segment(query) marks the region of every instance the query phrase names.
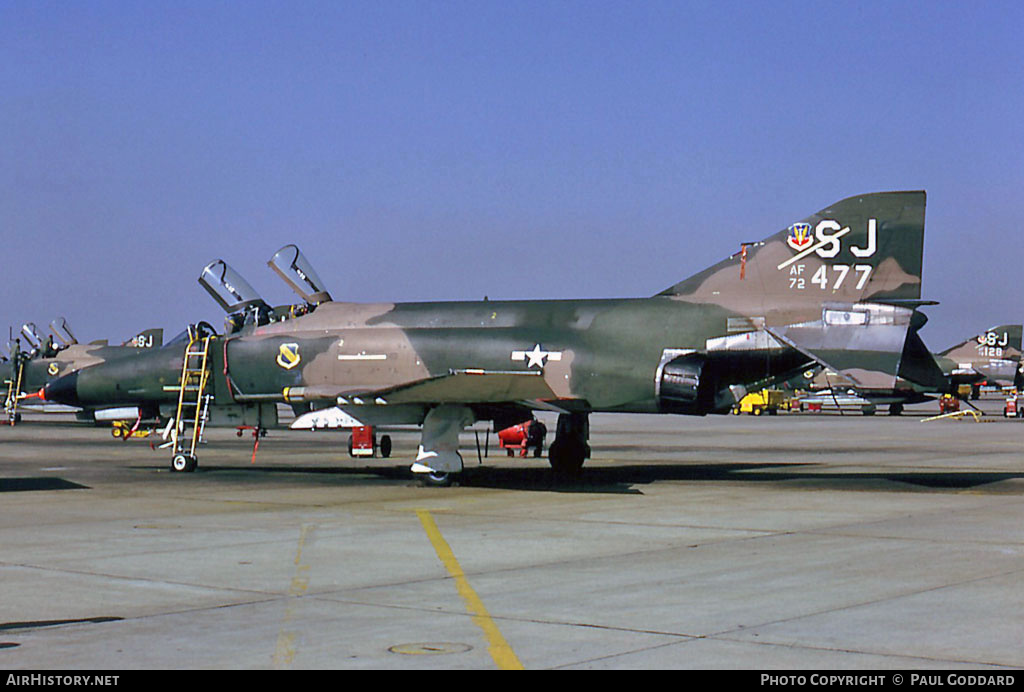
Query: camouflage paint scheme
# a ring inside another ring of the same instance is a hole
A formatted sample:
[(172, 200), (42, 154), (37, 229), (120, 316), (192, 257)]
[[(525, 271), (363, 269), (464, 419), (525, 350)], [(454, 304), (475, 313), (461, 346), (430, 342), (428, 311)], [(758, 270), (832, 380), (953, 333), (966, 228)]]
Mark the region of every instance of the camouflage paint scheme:
[(1012, 387), (1020, 389), (1022, 384), (1021, 361), (1023, 327), (1020, 323), (993, 327), (936, 355), (936, 363), (950, 379), (954, 387), (959, 384), (977, 385), (983, 382), (1002, 388)]
[(109, 345), (106, 340), (82, 344), (72, 344), (62, 349), (52, 358), (37, 356), (26, 362), (23, 374), (23, 392), (35, 392), (59, 377), (80, 369), (123, 357), (137, 355), (145, 349), (160, 348), (162, 344), (163, 330), (158, 328), (144, 331), (120, 345)]
[[(315, 409), (295, 422), (313, 427), (331, 424), (332, 414), (346, 413), (370, 424), (406, 422), (425, 425), (415, 471), (441, 475), (462, 470), (456, 433), (475, 419), (490, 419), (502, 427), (526, 420), (535, 409), (560, 411), (559, 431), (550, 449), (552, 467), (576, 471), (587, 454), (586, 415), (594, 411), (701, 414), (726, 411), (751, 387), (787, 378), (816, 364), (832, 368), (864, 388), (879, 391), (912, 391), (930, 386), (940, 376), (915, 333), (926, 320), (920, 314), (925, 192), (874, 193), (845, 199), (757, 243), (745, 244), (738, 253), (650, 298), (633, 299), (360, 304), (331, 301), (320, 304), (310, 314), (247, 329), (218, 340), (213, 368), (216, 404), (229, 405), (282, 402)], [(178, 381), (182, 351), (163, 349), (125, 363), (91, 367), (47, 389), (47, 399), (128, 403), (141, 396), (160, 396), (162, 386)]]
[[(143, 331), (120, 345), (110, 346), (106, 340), (95, 341), (85, 344), (73, 343), (60, 348), (52, 357), (45, 357), (39, 349), (20, 353), (18, 359), (23, 362), (20, 383), (19, 406), (35, 407), (34, 400), (25, 398), (34, 394), (50, 383), (75, 371), (113, 360), (138, 355), (147, 349), (160, 348), (163, 344), (163, 330), (158, 328)], [(17, 364), (13, 358), (10, 362), (4, 364), (10, 367), (9, 377), (14, 381), (18, 381)], [(11, 402), (6, 402), (6, 406), (10, 408)]]

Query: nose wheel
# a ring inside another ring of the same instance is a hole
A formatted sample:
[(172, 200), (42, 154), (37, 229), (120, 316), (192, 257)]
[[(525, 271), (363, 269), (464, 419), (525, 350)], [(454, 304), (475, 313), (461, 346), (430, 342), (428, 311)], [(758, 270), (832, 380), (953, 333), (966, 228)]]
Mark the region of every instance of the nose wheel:
[(192, 472), (196, 469), (198, 462), (196, 457), (185, 453), (178, 453), (173, 456), (171, 463), (171, 471), (180, 473), (183, 472)]

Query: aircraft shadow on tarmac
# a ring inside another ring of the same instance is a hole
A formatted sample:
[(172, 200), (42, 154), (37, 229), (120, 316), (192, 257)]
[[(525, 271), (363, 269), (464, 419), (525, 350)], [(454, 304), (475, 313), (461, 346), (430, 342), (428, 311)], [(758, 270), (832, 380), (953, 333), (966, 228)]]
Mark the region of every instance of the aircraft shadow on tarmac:
[[(1024, 479), (1024, 473), (972, 471), (917, 472), (911, 471), (828, 472), (814, 469), (821, 466), (813, 463), (722, 463), (718, 464), (590, 466), (577, 476), (558, 475), (547, 468), (523, 468), (468, 465), (458, 484), (464, 487), (573, 493), (612, 494), (643, 494), (636, 486), (660, 482), (738, 482), (799, 483), (802, 489), (893, 491), (901, 489), (891, 484), (902, 484), (933, 491), (958, 491), (1014, 479)], [(234, 479), (241, 475), (272, 478), (286, 475), (316, 477), (324, 481), (340, 478), (355, 480), (371, 476), (385, 481), (419, 483), (406, 466), (369, 466), (361, 468), (337, 468), (302, 466), (252, 466), (200, 466), (196, 473), (225, 475)]]
[(0, 478), (0, 493), (11, 492), (45, 491), (79, 489), (88, 489), (88, 486), (81, 485), (58, 477), (14, 477), (10, 478)]

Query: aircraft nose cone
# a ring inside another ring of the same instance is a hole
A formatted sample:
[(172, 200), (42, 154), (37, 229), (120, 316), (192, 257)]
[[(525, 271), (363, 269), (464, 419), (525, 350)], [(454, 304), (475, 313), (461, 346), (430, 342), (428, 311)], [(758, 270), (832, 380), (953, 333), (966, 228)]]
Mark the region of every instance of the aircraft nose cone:
[(79, 407), (81, 405), (78, 395), (78, 381), (79, 373), (76, 371), (52, 381), (45, 386), (43, 396), (46, 401), (54, 402), (66, 405)]

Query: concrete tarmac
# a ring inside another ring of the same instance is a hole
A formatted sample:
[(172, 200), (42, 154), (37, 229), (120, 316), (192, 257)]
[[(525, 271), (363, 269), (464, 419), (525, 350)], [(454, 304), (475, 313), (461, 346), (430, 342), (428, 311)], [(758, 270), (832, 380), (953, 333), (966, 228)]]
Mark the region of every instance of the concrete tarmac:
[(494, 450), (479, 460), (472, 431), (463, 435), (467, 471), (460, 486), (423, 488), (407, 472), (419, 435), (397, 431), (392, 459), (355, 460), (347, 457), (343, 433), (271, 430), (251, 463), (252, 440), (228, 430), (211, 430), (195, 474), (170, 473), (167, 451), (151, 450), (147, 439), (114, 440), (107, 430), (71, 423), (68, 417), (36, 416), (0, 431), (0, 664), (3, 669), (615, 669), (855, 669), (1020, 668), (1024, 660), (1024, 421), (1001, 418), (1001, 399), (983, 400), (984, 422), (921, 420), (936, 411), (934, 403), (899, 417), (813, 414), (695, 417), (592, 415), (592, 457), (578, 481), (557, 481), (543, 459), (505, 457)]

